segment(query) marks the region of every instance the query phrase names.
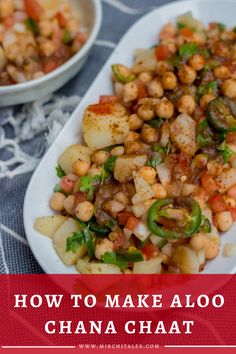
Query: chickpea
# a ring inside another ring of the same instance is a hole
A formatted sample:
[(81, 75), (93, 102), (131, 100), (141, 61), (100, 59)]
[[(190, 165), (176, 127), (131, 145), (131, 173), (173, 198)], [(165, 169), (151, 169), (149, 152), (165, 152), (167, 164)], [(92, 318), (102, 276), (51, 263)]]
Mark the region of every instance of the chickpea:
[(168, 90), (172, 90), (176, 88), (177, 84), (177, 79), (176, 75), (172, 72), (165, 72), (162, 77), (162, 78), (161, 82), (164, 89)]
[(72, 170), (75, 175), (80, 176), (85, 176), (87, 173), (90, 167), (90, 162), (83, 160), (78, 160), (74, 162), (72, 166)]
[(111, 155), (114, 156), (120, 156), (124, 155), (125, 150), (124, 146), (118, 146), (114, 148), (111, 150)]
[(118, 97), (122, 97), (124, 93), (124, 84), (123, 84), (119, 82), (115, 82), (114, 87), (115, 93)]
[(212, 176), (219, 176), (221, 175), (223, 170), (222, 165), (221, 163), (215, 160), (212, 160), (207, 163), (207, 169)]
[(224, 95), (228, 97), (233, 99), (236, 98), (236, 80), (234, 79), (228, 79), (224, 81), (221, 88)]
[(205, 65), (205, 59), (203, 55), (199, 54), (195, 54), (190, 58), (189, 63), (189, 64), (195, 71), (199, 71), (203, 69)]
[(129, 205), (130, 201), (130, 200), (127, 195), (123, 192), (118, 192), (114, 197), (115, 200), (126, 206), (127, 205)]
[(194, 159), (195, 164), (198, 169), (202, 169), (206, 167), (208, 162), (208, 158), (206, 154), (201, 153), (201, 154), (196, 155)]
[(89, 168), (89, 169), (87, 173), (89, 176), (93, 177), (97, 175), (100, 175), (102, 173), (102, 169), (101, 167), (94, 164)]
[(131, 82), (124, 85), (123, 96), (123, 101), (126, 103), (136, 100), (138, 97), (138, 92), (139, 94), (138, 88), (136, 84), (137, 83)]
[(0, 10), (1, 18), (3, 18), (3, 19), (8, 17), (12, 15), (14, 11), (14, 5), (13, 0), (5, 0), (0, 2)]
[(200, 107), (204, 110), (205, 110), (207, 106), (210, 102), (216, 98), (213, 94), (206, 94), (202, 96), (200, 100)]
[(178, 102), (178, 111), (181, 113), (186, 113), (190, 115), (194, 112), (195, 108), (195, 102), (194, 98), (190, 95), (183, 95)]
[(143, 121), (147, 121), (152, 120), (155, 116), (154, 110), (152, 106), (153, 105), (146, 104), (144, 104), (140, 106), (137, 113), (138, 113), (139, 118), (143, 120)]
[(101, 165), (105, 163), (109, 157), (109, 152), (101, 150), (96, 152), (95, 152), (92, 157), (91, 161), (97, 165)]
[(38, 71), (33, 74), (33, 79), (38, 79), (44, 76), (45, 75), (44, 72), (40, 71)]
[(156, 67), (156, 71), (157, 75), (162, 76), (167, 72), (170, 72), (172, 68), (170, 64), (164, 61), (158, 61)]
[(157, 141), (158, 137), (158, 131), (154, 128), (153, 128), (148, 125), (143, 125), (140, 136), (141, 136), (141, 138), (144, 142), (149, 144), (154, 142)]
[(79, 203), (76, 208), (75, 213), (77, 218), (82, 221), (85, 222), (87, 222), (93, 217), (94, 213), (94, 206), (91, 202), (87, 201), (82, 201), (84, 202)]
[(130, 153), (130, 155), (135, 154), (141, 152), (142, 148), (142, 144), (140, 142), (134, 141), (133, 142), (129, 142), (125, 144), (125, 153), (129, 155)]
[(215, 77), (222, 80), (226, 80), (230, 75), (230, 73), (229, 69), (225, 66), (221, 65), (223, 66), (216, 67), (214, 70), (214, 73)]
[(152, 80), (152, 76), (151, 73), (147, 72), (141, 72), (138, 77), (141, 82), (145, 84), (151, 81)]
[(132, 114), (131, 116), (130, 114), (129, 121), (129, 127), (131, 131), (134, 131), (140, 129), (143, 124), (143, 122), (139, 117), (137, 114)]
[(148, 85), (148, 87), (147, 85), (148, 93), (151, 97), (158, 98), (162, 97), (164, 93), (163, 87), (162, 86), (160, 82), (156, 80), (152, 80)]
[(191, 67), (187, 65), (183, 65), (180, 69), (178, 73), (179, 78), (181, 82), (181, 83), (186, 84), (190, 84), (194, 82), (196, 78), (197, 75), (195, 70)]
[(95, 257), (100, 260), (105, 253), (108, 252), (113, 252), (113, 243), (109, 240), (106, 238), (102, 238), (104, 239), (100, 239), (98, 243), (96, 244), (95, 249)]
[(157, 173), (155, 169), (152, 167), (148, 166), (144, 166), (140, 168), (139, 171), (138, 171), (142, 178), (147, 181), (150, 185), (153, 185), (156, 181), (156, 177)]
[(49, 57), (53, 55), (56, 51), (56, 46), (54, 42), (50, 40), (46, 40), (41, 43), (40, 43), (39, 47), (40, 51), (44, 56)]
[(172, 103), (165, 97), (162, 99), (161, 99), (160, 103), (156, 105), (155, 109), (156, 113), (157, 116), (161, 118), (168, 119), (169, 119), (173, 116), (174, 112), (174, 107)]
[(62, 193), (58, 192), (54, 192), (52, 196), (49, 203), (51, 209), (52, 209), (56, 211), (63, 211), (64, 209), (64, 202), (66, 198), (66, 196)]
[(236, 207), (236, 200), (233, 198), (227, 195), (226, 195), (223, 197), (228, 207), (234, 207), (232, 208)]
[(167, 197), (167, 192), (165, 188), (163, 187), (161, 183), (156, 183), (152, 185), (152, 187), (154, 194), (153, 198), (162, 199)]
[(124, 142), (126, 144), (128, 142), (134, 141), (138, 141), (140, 137), (140, 134), (136, 132), (130, 132), (126, 138)]
[(210, 239), (209, 238), (205, 233), (201, 233), (201, 232), (197, 234), (190, 238), (190, 246), (191, 246), (193, 250), (198, 251), (205, 248), (205, 247), (208, 243)]
[(75, 211), (75, 207), (74, 209), (75, 203), (75, 196), (73, 195), (69, 195), (64, 201), (64, 208), (68, 214), (73, 215)]
[(218, 255), (219, 251), (219, 244), (217, 240), (209, 240), (209, 241), (206, 247), (205, 248), (205, 255), (206, 259), (212, 259), (216, 257)]
[(47, 20), (43, 20), (39, 22), (39, 30), (40, 34), (44, 37), (50, 37), (52, 34), (53, 30), (53, 26), (51, 21)]
[(230, 211), (225, 211), (223, 212), (219, 212), (215, 215), (215, 219), (218, 227), (221, 231), (225, 232), (229, 230), (232, 226), (233, 222), (232, 216)]

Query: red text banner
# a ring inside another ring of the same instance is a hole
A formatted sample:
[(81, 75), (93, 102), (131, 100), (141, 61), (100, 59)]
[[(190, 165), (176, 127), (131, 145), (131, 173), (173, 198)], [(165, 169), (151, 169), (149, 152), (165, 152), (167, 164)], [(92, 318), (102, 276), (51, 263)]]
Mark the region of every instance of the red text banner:
[(236, 277), (231, 275), (57, 275), (0, 275), (1, 329), (1, 346), (65, 346), (78, 347), (82, 344), (94, 345), (90, 349), (105, 346), (124, 349), (131, 347), (144, 348), (148, 346), (153, 348), (184, 345), (185, 346), (231, 346), (236, 345)]

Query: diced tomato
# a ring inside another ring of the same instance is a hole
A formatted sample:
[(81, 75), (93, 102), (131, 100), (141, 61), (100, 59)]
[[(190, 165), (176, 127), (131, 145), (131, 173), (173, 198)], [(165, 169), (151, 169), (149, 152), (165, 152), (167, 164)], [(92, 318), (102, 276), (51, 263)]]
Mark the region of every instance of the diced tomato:
[(76, 36), (76, 41), (77, 41), (82, 44), (83, 44), (87, 41), (88, 37), (87, 33), (83, 32), (79, 32)]
[(210, 22), (209, 25), (209, 29), (213, 30), (213, 29), (217, 28), (217, 23), (215, 22)]
[(142, 98), (148, 97), (148, 92), (146, 87), (145, 84), (138, 80), (137, 79), (136, 84), (138, 88), (138, 97), (139, 99)]
[(118, 215), (118, 221), (119, 225), (125, 225), (130, 217), (134, 217), (134, 215), (130, 212), (122, 211), (124, 212), (120, 212)]
[(38, 21), (39, 21), (44, 12), (44, 10), (43, 8), (37, 0), (24, 0), (25, 6), (25, 10), (28, 16), (32, 18), (33, 20)]
[(76, 192), (75, 195), (75, 202), (76, 206), (77, 204), (87, 200), (87, 197), (85, 192)]
[(193, 32), (188, 28), (186, 27), (182, 29), (181, 28), (180, 33), (181, 35), (187, 38), (192, 38), (193, 34)]
[(104, 96), (100, 96), (100, 100), (99, 103), (115, 103), (119, 101), (119, 100), (118, 96), (112, 95), (102, 95)]
[(236, 221), (236, 207), (229, 207), (228, 209), (231, 213), (233, 220)]
[(208, 204), (209, 204), (214, 214), (219, 212), (223, 212), (223, 211), (227, 210), (227, 206), (221, 194), (216, 194), (208, 200)]
[(135, 217), (131, 216), (133, 217), (129, 217), (126, 223), (125, 228), (127, 228), (129, 230), (134, 231), (136, 227), (137, 227), (140, 222), (140, 220)]
[(75, 182), (70, 179), (69, 178), (68, 176), (64, 176), (61, 181), (61, 187), (64, 193), (68, 193), (71, 192), (74, 186), (74, 184)]
[(171, 54), (167, 45), (163, 45), (161, 44), (157, 46), (155, 52), (157, 60), (164, 60), (170, 57), (171, 55)]
[(230, 188), (229, 188), (227, 192), (229, 196), (235, 199), (236, 199), (236, 184), (234, 185)]
[(51, 72), (59, 67), (59, 63), (54, 59), (50, 59), (50, 60), (44, 62), (43, 65), (43, 72), (46, 74)]
[(232, 144), (236, 145), (236, 132), (229, 132), (228, 134), (227, 132), (226, 138), (226, 142)]
[(15, 22), (15, 20), (13, 16), (8, 16), (10, 17), (5, 18), (3, 23), (5, 28), (8, 29), (12, 28)]
[(215, 181), (212, 176), (209, 173), (205, 172), (201, 177), (202, 187), (207, 193), (211, 195), (217, 191), (217, 186)]
[(153, 256), (153, 255), (157, 250), (155, 246), (151, 243), (147, 243), (147, 244), (143, 246), (141, 250), (144, 255), (145, 255), (147, 259), (151, 259)]
[(61, 12), (58, 12), (56, 15), (57, 21), (58, 19), (59, 25), (63, 28), (65, 28), (67, 24), (67, 20), (66, 19)]

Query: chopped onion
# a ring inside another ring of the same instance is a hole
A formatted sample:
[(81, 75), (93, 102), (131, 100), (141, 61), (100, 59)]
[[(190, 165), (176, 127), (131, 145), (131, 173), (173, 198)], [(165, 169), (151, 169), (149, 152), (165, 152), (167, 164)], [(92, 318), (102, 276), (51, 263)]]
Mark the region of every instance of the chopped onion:
[(229, 257), (236, 256), (236, 244), (230, 243), (226, 243), (224, 247), (223, 254), (224, 257)]

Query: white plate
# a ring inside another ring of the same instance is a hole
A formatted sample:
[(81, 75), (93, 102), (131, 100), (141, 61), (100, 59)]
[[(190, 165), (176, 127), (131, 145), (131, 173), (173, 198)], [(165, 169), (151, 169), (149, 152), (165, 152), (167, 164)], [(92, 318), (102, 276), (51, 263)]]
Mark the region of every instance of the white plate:
[[(57, 138), (53, 145), (45, 155), (33, 176), (27, 190), (24, 205), (24, 224), (27, 237), (31, 248), (37, 260), (46, 273), (76, 273), (74, 265), (70, 267), (64, 265), (58, 257), (53, 248), (52, 241), (33, 230), (34, 219), (39, 216), (43, 216), (53, 214), (48, 206), (48, 202), (54, 186), (58, 181), (55, 172), (58, 157), (68, 145), (81, 141), (81, 126), (84, 109), (90, 104), (98, 101), (101, 94), (112, 94), (111, 73), (111, 64), (116, 63), (132, 64), (134, 49), (141, 48), (148, 48), (152, 46), (156, 43), (158, 33), (163, 25), (170, 20), (174, 20), (176, 16), (190, 10), (192, 11), (194, 16), (206, 23), (213, 21), (222, 22), (230, 26), (236, 26), (235, 14), (236, 12), (236, 4), (235, 0), (196, 0), (192, 1), (180, 1), (172, 3), (156, 9), (142, 18), (128, 31), (114, 51), (66, 125)], [(203, 273), (235, 273), (236, 267), (236, 257), (225, 258), (221, 255), (225, 242), (236, 242), (235, 231), (236, 233), (236, 224), (230, 231), (221, 236), (222, 244), (220, 256), (208, 263)]]

